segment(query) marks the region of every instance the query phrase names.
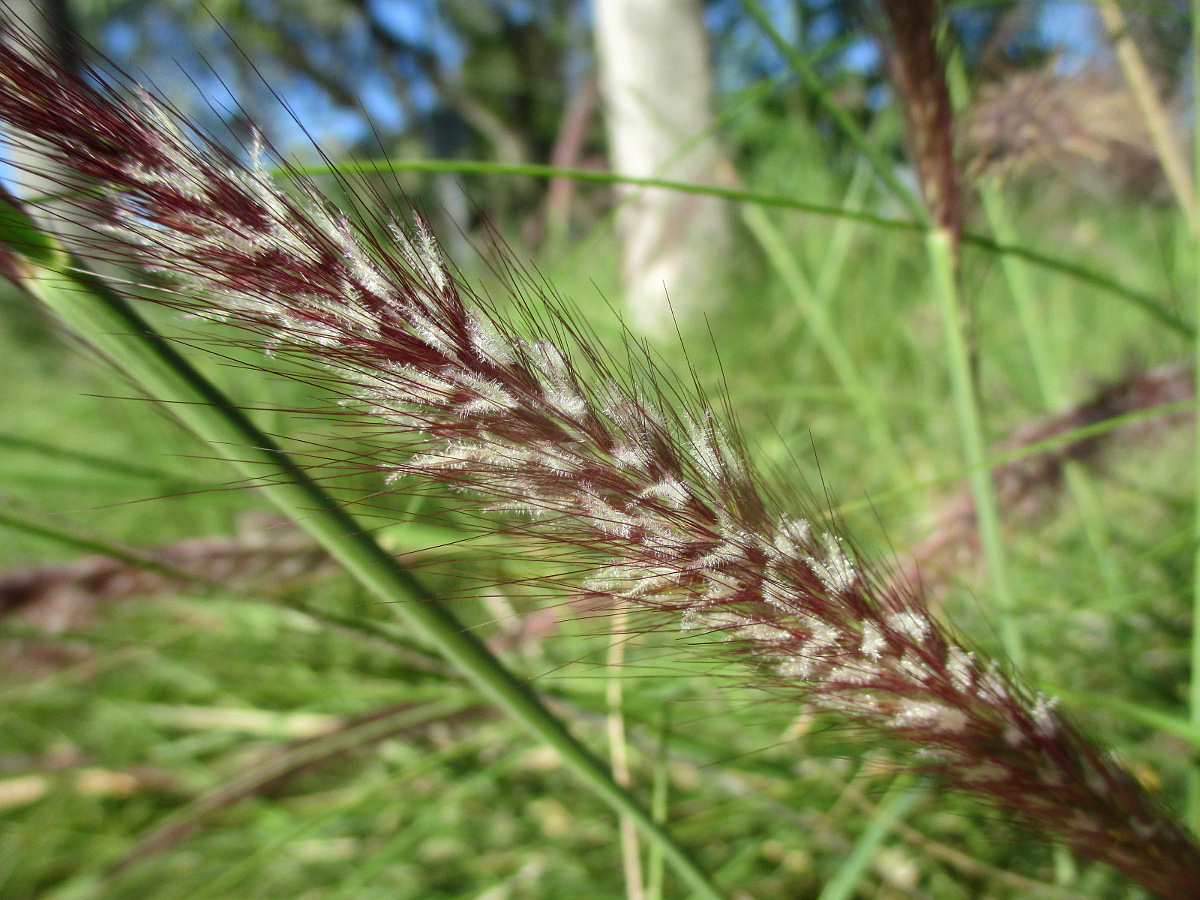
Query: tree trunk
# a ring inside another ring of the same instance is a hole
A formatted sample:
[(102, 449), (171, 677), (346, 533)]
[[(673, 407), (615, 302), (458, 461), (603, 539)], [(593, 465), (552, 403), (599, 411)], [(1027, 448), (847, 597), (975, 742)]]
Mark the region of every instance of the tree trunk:
[[(714, 136), (713, 81), (700, 0), (594, 0), (595, 36), (605, 105), (611, 166), (619, 174), (713, 185), (724, 158)], [(725, 203), (714, 198), (631, 186), (620, 189), (619, 235), (621, 239), (624, 299), (630, 325), (649, 336), (661, 336), (673, 330), (673, 319), (684, 323), (720, 302), (719, 267), (731, 248), (731, 233)]]

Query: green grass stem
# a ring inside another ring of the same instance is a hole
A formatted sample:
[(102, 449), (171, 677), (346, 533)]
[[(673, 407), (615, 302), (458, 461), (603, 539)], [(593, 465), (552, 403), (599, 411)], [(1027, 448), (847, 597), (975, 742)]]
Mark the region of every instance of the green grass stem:
[[(1076, 442), (1111, 433), (1127, 426), (1180, 413), (1191, 409), (1195, 402), (1189, 399), (1170, 403), (1110, 418), (1013, 450), (988, 456), (981, 465), (988, 470), (1057, 449)], [(962, 480), (972, 468), (969, 464), (960, 468), (948, 469), (933, 477), (857, 500), (845, 502), (832, 508), (831, 514), (837, 517), (905, 499), (915, 492), (921, 492), (937, 486)]]
[[(729, 200), (738, 203), (793, 210), (831, 218), (863, 223), (882, 230), (922, 234), (926, 228), (919, 222), (895, 219), (863, 211), (809, 202), (789, 196), (656, 178), (646, 178), (539, 164), (510, 164), (483, 160), (383, 159), (330, 164), (299, 165), (271, 171), (274, 177), (375, 175), (403, 172), (451, 173), (546, 178), (569, 178), (577, 181), (609, 185), (620, 184), (660, 188)], [(997, 257), (1012, 256), (1110, 295), (1140, 310), (1160, 325), (1182, 337), (1192, 339), (1198, 335), (1196, 326), (1175, 313), (1153, 294), (1128, 285), (1105, 273), (1028, 247), (1000, 243), (988, 236), (964, 230), (960, 236), (961, 244), (981, 250)], [(53, 198), (34, 198), (31, 203)]]
[[(1060, 379), (1047, 338), (1046, 327), (1038, 310), (1036, 296), (1028, 270), (1018, 259), (1010, 255), (1002, 255), (1000, 264), (1028, 351), (1035, 382), (1043, 405), (1051, 408), (1059, 402), (1061, 394)], [(994, 179), (987, 179), (979, 187), (979, 195), (991, 232), (999, 244), (1010, 245), (1016, 243), (1016, 230), (999, 184)]]
[(785, 59), (804, 87), (817, 101), (842, 132), (869, 163), (876, 176), (906, 209), (916, 222), (924, 226), (930, 221), (922, 201), (898, 179), (893, 162), (868, 139), (865, 133), (844, 108), (833, 98), (824, 81), (801, 53), (797, 52), (778, 30), (759, 0), (742, 0), (742, 6)]
[(887, 419), (875, 395), (863, 379), (852, 352), (844, 340), (830, 313), (831, 295), (818, 293), (783, 236), (761, 206), (743, 206), (742, 219), (786, 289), (790, 293), (818, 347), (829, 363), (839, 383), (854, 407), (859, 423), (865, 430), (871, 443), (881, 458), (890, 462), (902, 458), (887, 425)]
[[(826, 249), (814, 280), (814, 292), (818, 298), (832, 298), (842, 280), (856, 232), (853, 220), (841, 219), (836, 222), (828, 240)], [(861, 160), (854, 166), (842, 205), (846, 209), (858, 209), (862, 207), (870, 186), (870, 169)]]
[[(1189, 701), (1189, 717), (1196, 734), (1200, 736), (1200, 389), (1195, 402), (1197, 429), (1195, 453), (1195, 515), (1193, 533), (1193, 583)], [(1200, 760), (1194, 760), (1189, 773), (1188, 784), (1187, 821), (1193, 832), (1200, 835)], [(1200, 0), (1192, 0), (1191, 7), (1192, 31), (1192, 81), (1193, 97), (1200, 93)], [(1192, 298), (1195, 312), (1200, 314), (1200, 228), (1191, 230)], [(1200, 115), (1193, 115), (1193, 188), (1200, 193)], [(1197, 377), (1200, 378), (1200, 336), (1194, 346)], [(1200, 195), (1195, 206), (1200, 209)]]
[[(669, 765), (670, 727), (670, 705), (664, 704), (661, 711), (661, 721), (659, 725), (659, 737), (653, 770), (651, 810), (656, 820), (661, 824), (667, 823), (669, 808), (670, 774)], [(661, 851), (657, 846), (652, 845), (648, 848), (646, 872), (645, 900), (664, 900), (665, 860)]]
[(368, 531), (194, 367), (125, 300), (91, 274), (76, 267), (61, 251), (49, 253), (24, 241), (14, 241), (13, 250), (34, 246), (35, 254), (26, 257), (24, 287), (58, 316), (65, 324), (119, 366), (194, 433), (243, 472), (287, 516), (303, 528), (379, 600), (392, 605), (400, 618), (475, 684), (482, 694), (555, 750), (580, 781), (618, 813), (633, 820), (647, 840), (658, 843), (679, 876), (700, 896), (717, 899), (722, 896), (698, 865), (630, 794), (614, 783), (601, 760), (571, 735), (564, 723), (468, 629), (415, 578), (377, 544)]
[[(623, 604), (613, 616), (610, 629), (610, 641), (606, 662), (606, 721), (611, 775), (617, 784), (627, 789), (633, 784), (630, 769), (630, 747), (627, 739), (624, 710), (623, 671), (625, 660), (625, 643), (628, 639), (629, 611)], [(622, 863), (626, 889), (626, 900), (644, 900), (644, 883), (638, 834), (634, 822), (622, 813), (619, 823)]]
[(933, 229), (927, 236), (927, 249), (934, 292), (941, 319), (946, 358), (951, 379), (956, 416), (968, 470), (968, 477), (990, 585), (998, 607), (1000, 640), (1011, 664), (1019, 670), (1024, 670), (1025, 656), (1008, 574), (996, 495), (987, 459), (986, 444), (967, 344), (958, 290), (955, 253), (951, 235), (945, 229)]
[(1171, 115), (1164, 105), (1158, 85), (1137, 45), (1121, 6), (1113, 0), (1097, 0), (1096, 6), (1124, 76), (1128, 88), (1140, 112), (1165, 179), (1191, 232), (1195, 232), (1199, 226), (1196, 190)]
[(1186, 742), (1200, 753), (1200, 735), (1186, 716), (1178, 715), (1149, 706), (1144, 703), (1126, 701), (1107, 693), (1083, 692), (1053, 684), (1046, 684), (1044, 690), (1081, 708), (1102, 709), (1131, 723), (1173, 736)]
[[(1034, 379), (1042, 405), (1051, 411), (1062, 403), (1061, 380), (1055, 366), (1045, 323), (1039, 311), (1036, 295), (1027, 267), (1021, 260), (1011, 256), (1001, 256), (1001, 266), (1028, 351)], [(1076, 511), (1098, 572), (1114, 609), (1119, 604), (1124, 592), (1120, 571), (1116, 564), (1110, 537), (1098, 512), (1098, 505), (1082, 467), (1069, 460), (1063, 469), (1067, 493)], [(979, 194), (989, 225), (998, 242), (1008, 244), (1016, 242), (1016, 232), (1004, 196), (995, 180), (987, 179), (980, 185)]]
[(910, 776), (896, 777), (884, 795), (869, 822), (833, 878), (826, 882), (817, 900), (849, 900), (854, 896), (874, 856), (894, 826), (908, 811), (919, 798), (922, 790)]
[[(656, 178), (646, 178), (536, 164), (510, 164), (473, 160), (396, 159), (392, 160), (369, 160), (333, 165), (307, 165), (277, 172), (278, 176), (298, 175), (313, 176), (328, 175), (383, 174), (407, 171), (549, 178), (564, 177), (583, 182), (654, 187), (729, 200), (733, 202), (800, 211), (832, 218), (860, 222), (880, 229), (920, 234), (926, 229), (918, 222), (899, 220), (867, 212), (805, 201), (788, 196)], [(1195, 338), (1196, 326), (1178, 316), (1153, 295), (1125, 284), (1102, 272), (1023, 246), (1004, 245), (987, 236), (965, 231), (961, 235), (961, 243), (998, 256), (1010, 255), (1109, 294), (1139, 309), (1161, 325), (1183, 337)]]

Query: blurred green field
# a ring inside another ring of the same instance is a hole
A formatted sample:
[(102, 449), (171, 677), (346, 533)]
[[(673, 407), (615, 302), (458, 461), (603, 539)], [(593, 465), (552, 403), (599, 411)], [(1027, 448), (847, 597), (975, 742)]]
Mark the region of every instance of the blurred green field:
[[(398, 625), (395, 612), (334, 571), (228, 589), (203, 586), (89, 602), (86, 583), (59, 597), (62, 607), (0, 620), (0, 895), (9, 898), (544, 898), (625, 896), (617, 823), (561, 766)], [(329, 487), (349, 499), (371, 496), (362, 520), (415, 566), (592, 747), (603, 748), (612, 681), (620, 684), (635, 793), (656, 807), (730, 897), (1129, 898), (1145, 896), (1101, 866), (1080, 866), (976, 804), (895, 773), (906, 753), (746, 686), (671, 629), (623, 639), (624, 661), (608, 662), (614, 619), (547, 593), (537, 580), (548, 566), (475, 531), (453, 497), (386, 496), (382, 477), (325, 466)], [(889, 565), (926, 537), (966, 476), (921, 235), (848, 219), (742, 204), (730, 302), (704, 322), (683, 323), (684, 343), (657, 348), (667, 366), (729, 400), (762, 467), (833, 506), (868, 557)], [(1159, 411), (1153, 436), (1108, 435), (1100, 466), (1073, 467), (1070, 488), (1035, 491), (1036, 515), (1002, 508), (1004, 551), (1033, 686), (1055, 695), (1164, 798), (1179, 799), (1195, 744), (1186, 734), (1194, 493), (1191, 419)], [(60, 334), (24, 296), (1, 297), (0, 570), (11, 574), (63, 564), (108, 545), (135, 553), (186, 539), (250, 536), (268, 548), (281, 527), (260, 525), (261, 499), (125, 381)], [(1104, 383), (1190, 356), (1192, 342), (1125, 299), (1071, 274), (1016, 260), (1031, 283), (1040, 349), (1031, 350), (997, 252), (967, 244), (962, 273), (987, 437), (995, 445), (1023, 424), (1091, 398)], [(1176, 210), (1108, 191), (1089, 193), (1059, 178), (1037, 176), (1002, 186), (1019, 245), (1124, 284), (1185, 319), (1195, 264)], [(725, 123), (748, 191), (881, 215), (896, 214), (883, 190), (811, 132), (738, 107)], [(357, 435), (331, 417), (275, 412), (330, 403), (316, 388), (230, 363), (220, 342), (192, 354), (207, 373), (314, 466), (327, 447), (352, 460)], [(622, 338), (605, 297), (617, 292), (611, 230), (603, 223), (569, 247), (543, 249), (535, 264), (610, 347)], [(999, 651), (994, 587), (972, 562), (935, 598), (944, 616), (981, 648)], [(165, 329), (204, 345), (203, 325), (159, 312)], [(871, 138), (892, 145), (898, 126), (885, 120)], [(988, 217), (972, 208), (969, 229), (987, 237)], [(1039, 366), (1059, 385), (1051, 403), (1038, 381)], [(660, 896), (688, 895), (668, 872)], [(486, 271), (473, 269), (482, 294), (490, 291)]]

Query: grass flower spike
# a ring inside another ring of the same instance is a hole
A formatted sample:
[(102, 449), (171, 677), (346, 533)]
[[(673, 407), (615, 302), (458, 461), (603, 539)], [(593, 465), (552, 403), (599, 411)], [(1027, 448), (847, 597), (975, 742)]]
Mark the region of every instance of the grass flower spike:
[(132, 100), (56, 69), (45, 52), (31, 45), (27, 54), (0, 48), (0, 122), (10, 143), (34, 142), (67, 172), (84, 220), (97, 222), (81, 255), (123, 260), (169, 277), (179, 305), (265, 335), (271, 352), (326, 367), (340, 390), (367, 406), (376, 434), (394, 434), (396, 451), (378, 464), (394, 479), (428, 479), (477, 496), (488, 508), (516, 513), (517, 528), (596, 568), (584, 585), (587, 593), (673, 620), (691, 639), (740, 656), (763, 687), (840, 716), (865, 731), (914, 748), (913, 762), (1074, 849), (1082, 857), (1108, 862), (1153, 892), (1179, 900), (1200, 896), (1200, 851), (1190, 836), (1111, 758), (1080, 735), (1049, 698), (1029, 693), (930, 617), (917, 586), (889, 587), (856, 557), (848, 540), (787, 511), (754, 473), (736, 432), (701, 401), (662, 384), (638, 387), (651, 363), (615, 364), (560, 312), (530, 310), (542, 323), (537, 337), (503, 320), (461, 285), (425, 225), (366, 228), (334, 209), (310, 186), (294, 197), (274, 186), (257, 152), (248, 166), (193, 134), (148, 94)]

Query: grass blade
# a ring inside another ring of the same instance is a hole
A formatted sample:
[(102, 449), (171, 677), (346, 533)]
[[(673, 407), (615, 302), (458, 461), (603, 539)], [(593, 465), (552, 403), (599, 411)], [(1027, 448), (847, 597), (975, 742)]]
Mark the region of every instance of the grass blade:
[(940, 313), (959, 429), (968, 468), (968, 476), (989, 578), (999, 608), (1001, 640), (1008, 658), (1018, 670), (1024, 670), (1025, 659), (1008, 576), (995, 492), (987, 462), (986, 446), (965, 337), (955, 275), (955, 258), (952, 239), (948, 232), (935, 228), (926, 238), (935, 296)]
[[(188, 428), (241, 470), (275, 505), (311, 535), (365, 587), (383, 601), (394, 605), (398, 615), (480, 689), (481, 693), (556, 751), (573, 773), (614, 810), (635, 822), (647, 840), (659, 844), (678, 874), (701, 896), (718, 899), (721, 895), (687, 852), (668, 835), (645, 809), (611, 779), (603, 762), (571, 735), (563, 723), (409, 572), (378, 546), (370, 534), (241, 411), (144, 320), (128, 302), (93, 275), (73, 265), (61, 249), (51, 255), (38, 246), (38, 259), (24, 257), (19, 268), (23, 287), (172, 411)], [(29, 243), (23, 240), (11, 248), (18, 253)]]

